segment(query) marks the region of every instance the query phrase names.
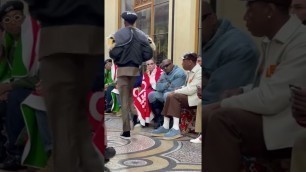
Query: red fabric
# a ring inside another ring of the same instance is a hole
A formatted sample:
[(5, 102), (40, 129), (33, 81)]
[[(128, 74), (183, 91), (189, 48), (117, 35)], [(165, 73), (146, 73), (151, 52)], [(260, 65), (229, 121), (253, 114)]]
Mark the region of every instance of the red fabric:
[(38, 37), (38, 33), (40, 29), (40, 26), (37, 21), (31, 18), (32, 25), (33, 35), (33, 44), (31, 52), (32, 52), (31, 55), (30, 65), (29, 69), (31, 69), (34, 63), (34, 61), (37, 55), (36, 52)]
[[(151, 109), (149, 105), (148, 99), (148, 95), (152, 90), (153, 92), (152, 84), (151, 86), (149, 75), (146, 73), (143, 74), (143, 79), (141, 87), (141, 91), (139, 92), (138, 88), (134, 88), (133, 93), (133, 97), (134, 105), (137, 111), (138, 119), (139, 119), (141, 124), (145, 126), (145, 122), (149, 122), (149, 121), (151, 114)], [(161, 75), (163, 71), (158, 67), (156, 67), (155, 81), (157, 82)]]
[(188, 133), (192, 130), (193, 130), (195, 123), (195, 114), (192, 114), (192, 111), (186, 109), (182, 109), (180, 116), (180, 124), (179, 126), (182, 133)]
[(104, 155), (105, 149), (107, 145), (106, 142), (106, 134), (104, 118), (104, 101), (103, 92), (99, 91), (97, 92), (90, 92), (87, 97), (88, 106), (87, 110), (87, 114), (89, 119), (90, 124), (92, 125), (93, 135), (93, 142), (98, 149), (99, 149), (100, 153)]

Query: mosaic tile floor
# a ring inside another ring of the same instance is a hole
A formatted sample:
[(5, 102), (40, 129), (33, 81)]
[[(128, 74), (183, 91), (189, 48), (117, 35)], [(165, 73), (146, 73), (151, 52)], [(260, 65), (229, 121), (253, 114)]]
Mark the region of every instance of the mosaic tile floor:
[[(105, 122), (107, 129), (107, 134), (108, 146), (114, 147), (117, 153), (106, 165), (110, 170), (112, 172), (135, 172), (154, 171), (158, 172), (169, 171), (201, 171), (201, 163), (202, 157), (201, 152), (201, 144), (190, 143), (189, 140), (197, 136), (194, 134), (190, 134), (175, 140), (163, 140), (162, 138), (154, 137), (150, 137), (149, 132), (154, 129), (150, 127), (142, 128), (136, 128), (132, 131), (130, 140), (124, 140), (119, 137), (122, 130), (122, 122), (121, 118), (111, 114), (105, 116)], [(0, 172), (5, 172), (7, 171), (0, 170)], [(27, 172), (25, 171), (18, 171), (21, 172)]]
[(201, 162), (202, 158), (201, 153), (201, 144), (190, 143), (189, 141), (192, 137), (196, 137), (196, 135), (188, 135), (176, 140), (171, 141), (156, 137), (150, 137), (149, 133), (153, 128), (149, 127), (145, 128), (135, 128), (131, 134), (131, 140), (125, 140), (120, 138), (119, 136), (121, 132), (122, 125), (121, 118), (113, 115), (107, 115), (105, 119), (106, 121), (108, 145), (114, 147), (117, 153), (115, 157), (110, 160), (106, 165), (111, 171), (125, 172), (132, 171), (130, 172), (157, 171), (201, 171)]

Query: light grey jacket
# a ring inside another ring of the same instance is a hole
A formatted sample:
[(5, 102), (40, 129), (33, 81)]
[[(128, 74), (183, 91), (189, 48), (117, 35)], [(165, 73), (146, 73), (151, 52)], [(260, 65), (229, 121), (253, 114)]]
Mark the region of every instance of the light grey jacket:
[[(233, 107), (257, 113), (262, 114), (263, 118), (263, 129), (265, 141), (268, 150), (280, 149), (292, 146), (296, 137), (301, 134), (306, 135), (306, 129), (299, 126), (292, 117), (291, 109), (289, 84), (292, 84), (305, 87), (306, 83), (306, 27), (293, 15), (279, 31), (272, 40), (264, 39), (262, 44), (263, 48), (262, 57), (265, 60), (261, 77), (260, 82), (258, 86), (241, 95), (236, 96), (225, 99), (221, 102), (221, 107)], [(243, 89), (246, 91), (249, 89)]]
[(197, 64), (191, 71), (187, 72), (186, 86), (184, 86), (181, 88), (174, 91), (176, 93), (178, 93), (183, 94), (188, 96), (188, 102), (189, 106), (197, 106), (200, 100), (197, 95), (197, 86), (201, 86), (202, 82), (201, 83), (202, 75), (202, 70), (201, 66)]

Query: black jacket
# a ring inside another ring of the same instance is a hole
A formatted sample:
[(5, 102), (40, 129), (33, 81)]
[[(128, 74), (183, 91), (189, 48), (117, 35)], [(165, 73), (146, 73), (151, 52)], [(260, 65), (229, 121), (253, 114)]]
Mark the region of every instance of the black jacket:
[(127, 42), (122, 44), (118, 45), (116, 39), (115, 41), (117, 45), (109, 52), (110, 57), (114, 60), (114, 63), (120, 67), (137, 67), (137, 68), (144, 62), (152, 58), (153, 56), (153, 50), (151, 47), (147, 37), (146, 37), (144, 33), (140, 33), (140, 30), (133, 28), (124, 28), (125, 32), (128, 29), (130, 32), (130, 37), (129, 37)]
[(37, 19), (41, 23), (42, 27), (50, 26), (71, 25), (76, 25), (80, 24), (83, 25), (87, 25), (104, 26), (104, 0), (25, 0), (29, 5), (29, 10), (33, 18)]

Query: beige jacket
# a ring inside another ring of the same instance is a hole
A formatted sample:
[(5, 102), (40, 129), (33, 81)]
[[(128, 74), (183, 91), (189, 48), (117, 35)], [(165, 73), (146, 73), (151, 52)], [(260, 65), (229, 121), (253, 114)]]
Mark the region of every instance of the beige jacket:
[(201, 66), (197, 64), (191, 71), (187, 72), (187, 78), (186, 83), (187, 81), (187, 85), (182, 87), (182, 88), (176, 90), (173, 92), (183, 94), (188, 96), (188, 102), (189, 106), (197, 106), (200, 100), (197, 95), (197, 86), (201, 86), (202, 70)]
[(262, 45), (262, 59), (265, 59), (259, 86), (256, 87), (243, 94), (226, 99), (221, 102), (221, 107), (231, 107), (238, 108), (253, 112), (258, 113), (263, 115), (263, 127), (265, 142), (268, 150), (279, 149), (292, 146), (296, 137), (301, 134), (306, 135), (306, 129), (299, 126), (292, 117), (291, 109), (289, 84), (306, 87), (306, 27), (293, 15), (287, 22), (279, 31), (272, 40), (264, 39)]

